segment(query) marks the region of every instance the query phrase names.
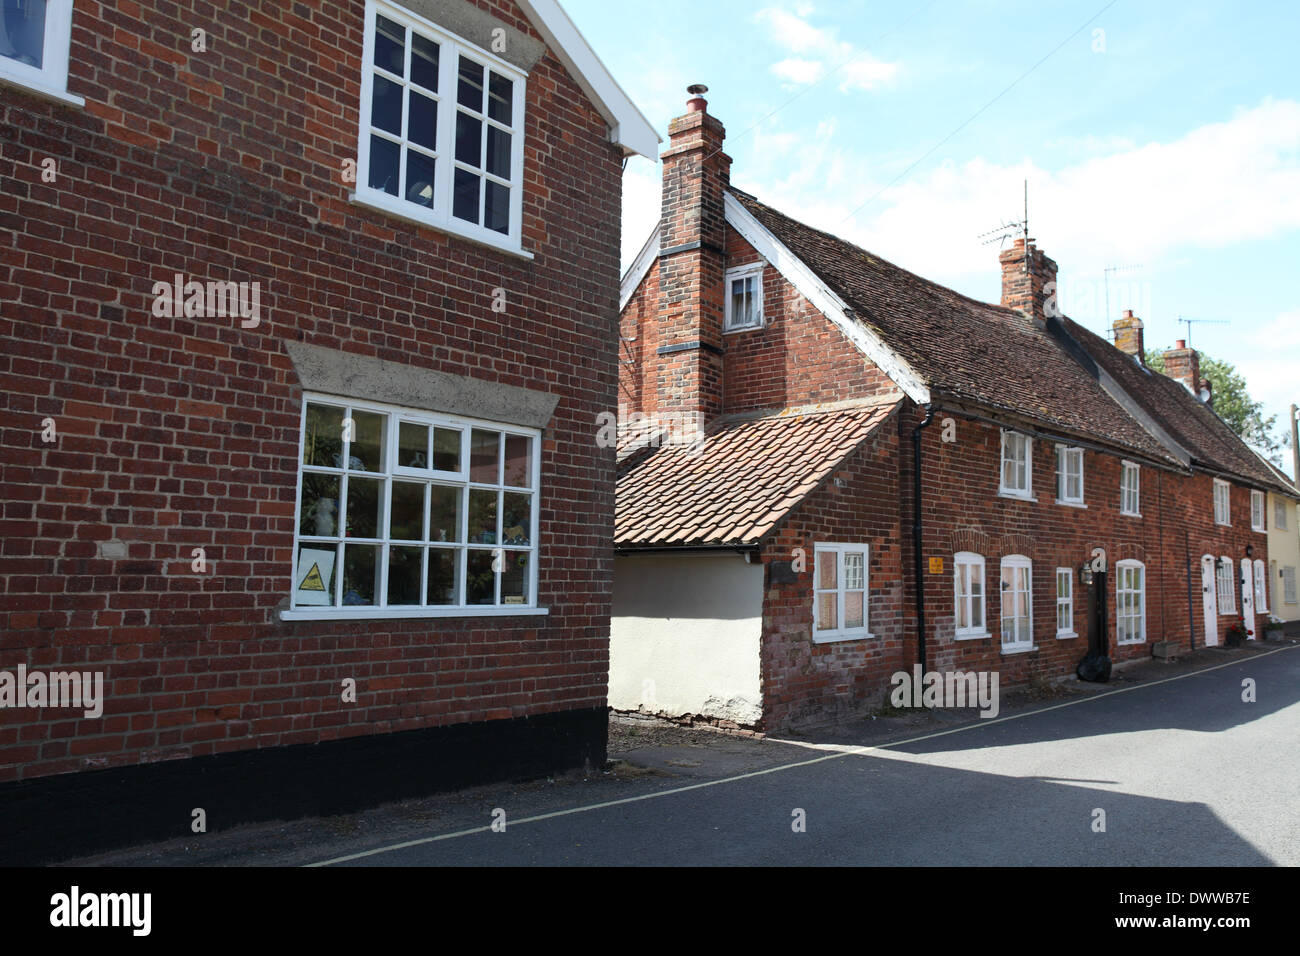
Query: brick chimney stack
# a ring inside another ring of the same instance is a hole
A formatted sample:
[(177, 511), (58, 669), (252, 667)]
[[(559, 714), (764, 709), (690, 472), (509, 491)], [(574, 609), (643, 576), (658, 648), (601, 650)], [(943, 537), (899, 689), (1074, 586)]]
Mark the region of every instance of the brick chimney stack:
[(1116, 347), (1137, 359), (1140, 364), (1145, 364), (1144, 351), (1144, 324), (1140, 319), (1134, 316), (1132, 310), (1124, 310), (1122, 318), (1114, 322), (1115, 342)]
[(1165, 374), (1183, 384), (1192, 394), (1209, 403), (1207, 395), (1202, 393), (1203, 384), (1209, 385), (1200, 375), (1199, 356), (1195, 350), (1187, 347), (1185, 340), (1177, 340), (1175, 349), (1164, 352)]
[(721, 151), (726, 132), (721, 121), (707, 113), (706, 86), (692, 85), (686, 113), (669, 123), (670, 147), (662, 154), (663, 178), (659, 271), (660, 293), (658, 361), (656, 383), (657, 408), (661, 411), (699, 412), (701, 426), (723, 411), (722, 358), (724, 313), (725, 233), (724, 193), (728, 187), (731, 158)]
[(1002, 306), (1018, 310), (1032, 319), (1039, 328), (1043, 327), (1049, 314), (1058, 317), (1062, 313), (1056, 303), (1057, 263), (1036, 247), (1032, 238), (1015, 240), (1014, 245), (1000, 254), (999, 258), (1002, 268)]

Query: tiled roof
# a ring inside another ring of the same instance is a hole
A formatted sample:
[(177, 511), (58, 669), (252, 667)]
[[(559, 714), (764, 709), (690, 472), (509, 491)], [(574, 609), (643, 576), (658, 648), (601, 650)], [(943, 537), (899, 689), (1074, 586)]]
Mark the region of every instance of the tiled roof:
[(935, 400), (962, 401), (1027, 419), (1049, 430), (1087, 436), (1158, 462), (1176, 462), (1163, 445), (1106, 393), (1097, 380), (1044, 330), (1015, 310), (979, 302), (913, 274), (839, 238), (790, 219), (747, 194), (732, 189), (734, 197), (853, 310), (853, 319), (872, 330), (925, 380)]
[(895, 411), (901, 399), (892, 399), (884, 403), (814, 412), (789, 411), (760, 418), (722, 419), (709, 428), (705, 440), (698, 445), (668, 444), (627, 459), (617, 481), (615, 548), (691, 546), (743, 546), (757, 543)]
[(1288, 483), (1279, 481), (1273, 470), (1211, 409), (1194, 396), (1180, 382), (1140, 365), (1135, 359), (1068, 318), (1064, 323), (1069, 333), (1118, 383), (1169, 436), (1191, 454), (1195, 466), (1229, 475), (1256, 486), (1286, 492)]

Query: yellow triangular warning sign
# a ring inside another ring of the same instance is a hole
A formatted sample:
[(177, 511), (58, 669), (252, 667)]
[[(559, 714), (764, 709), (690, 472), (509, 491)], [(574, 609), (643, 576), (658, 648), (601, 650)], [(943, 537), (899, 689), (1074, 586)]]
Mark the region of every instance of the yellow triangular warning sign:
[(321, 573), (317, 564), (313, 564), (311, 568), (300, 585), (300, 590), (309, 591), (325, 591)]

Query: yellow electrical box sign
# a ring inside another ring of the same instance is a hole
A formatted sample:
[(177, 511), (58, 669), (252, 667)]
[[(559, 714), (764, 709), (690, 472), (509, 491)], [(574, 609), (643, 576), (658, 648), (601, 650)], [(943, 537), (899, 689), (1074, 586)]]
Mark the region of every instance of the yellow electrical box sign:
[(931, 557), (929, 560), (929, 572), (932, 574), (940, 574), (944, 573), (944, 559), (942, 558)]

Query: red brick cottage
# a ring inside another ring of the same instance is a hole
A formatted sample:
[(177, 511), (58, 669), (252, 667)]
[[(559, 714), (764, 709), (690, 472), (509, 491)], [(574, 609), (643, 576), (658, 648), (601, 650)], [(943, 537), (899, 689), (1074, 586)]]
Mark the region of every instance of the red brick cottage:
[[(621, 168), (629, 155), (654, 156), (659, 140), (554, 0), (416, 0), (243, 5), (50, 0), (43, 19), (3, 4), (0, 294), (4, 423), (0, 431), (0, 859), (29, 860), (148, 838), (190, 835), (196, 807), (213, 829), (251, 820), (335, 812), (460, 784), (604, 761), (615, 460), (593, 440), (596, 415), (615, 404)], [(102, 713), (29, 692), (56, 672), (103, 680)]]
[[(723, 127), (698, 96), (669, 129), (661, 222), (623, 281), (620, 401), (628, 415), (700, 425), (704, 439), (643, 428), (625, 444), (619, 470), (610, 696), (612, 707), (769, 730), (832, 719), (883, 702), (891, 674), (923, 661), (928, 670), (998, 671), (1003, 685), (1071, 671), (1089, 649), (1083, 565), (1105, 567), (1109, 654), (1120, 661), (1147, 655), (1162, 640), (1183, 648), (1215, 643), (1237, 613), (1253, 622), (1254, 570), (1266, 561), (1266, 537), (1251, 511), (1277, 480), (1190, 388), (1141, 366), (1140, 320), (1121, 320), (1123, 352), (1054, 312), (1056, 264), (1025, 240), (1002, 253), (1003, 303), (980, 303), (905, 271), (829, 234), (804, 226), (730, 185)], [(1170, 352), (1170, 374), (1195, 353)]]

